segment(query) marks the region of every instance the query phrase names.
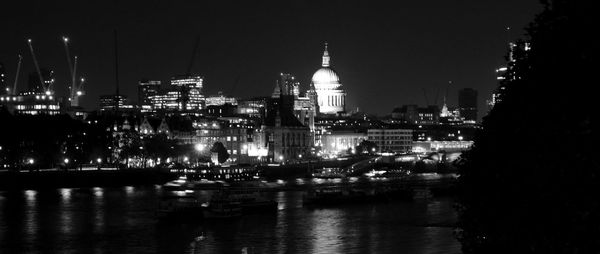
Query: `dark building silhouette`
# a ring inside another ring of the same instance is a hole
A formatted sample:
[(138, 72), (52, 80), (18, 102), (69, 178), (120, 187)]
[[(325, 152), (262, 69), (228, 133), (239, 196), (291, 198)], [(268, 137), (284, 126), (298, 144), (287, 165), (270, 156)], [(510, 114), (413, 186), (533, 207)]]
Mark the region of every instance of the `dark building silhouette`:
[(478, 92), (471, 88), (464, 88), (458, 91), (458, 103), (460, 115), (467, 121), (477, 121), (477, 98)]

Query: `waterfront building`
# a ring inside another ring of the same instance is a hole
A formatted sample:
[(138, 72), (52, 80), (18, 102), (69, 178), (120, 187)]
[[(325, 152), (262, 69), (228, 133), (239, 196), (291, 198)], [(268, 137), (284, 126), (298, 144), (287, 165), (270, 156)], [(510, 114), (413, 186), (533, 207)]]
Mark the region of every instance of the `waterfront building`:
[(317, 96), (318, 113), (323, 114), (337, 115), (345, 112), (346, 96), (346, 92), (344, 91), (338, 75), (331, 67), (330, 56), (328, 50), (327, 43), (325, 43), (325, 49), (322, 58), (322, 67), (316, 71), (312, 77), (312, 87), (313, 85)]
[(246, 163), (264, 161), (267, 157), (267, 148), (264, 141), (264, 136), (251, 120), (245, 118), (235, 117), (228, 117), (213, 119), (207, 118), (199, 119), (193, 123), (196, 133), (197, 141), (196, 146), (199, 153), (208, 155), (210, 147), (216, 142), (221, 142), (225, 147), (230, 155), (229, 162), (234, 163)]
[(368, 140), (375, 143), (377, 146), (378, 152), (384, 152), (403, 153), (412, 152), (413, 130), (409, 129), (369, 129), (367, 132)]
[(417, 153), (442, 152), (461, 152), (466, 151), (470, 149), (474, 143), (474, 141), (461, 141), (456, 140), (452, 141), (414, 141), (413, 143), (412, 152)]
[(306, 126), (295, 116), (294, 112), (295, 98), (293, 86), (289, 86), (285, 85), (281, 86), (277, 85), (273, 98), (268, 100), (266, 108), (266, 116), (260, 131), (265, 135), (264, 141), (265, 143), (260, 146), (268, 148), (268, 161), (277, 162), (283, 162), (291, 160), (299, 159), (304, 155), (308, 154), (313, 143), (310, 128)]
[(322, 135), (321, 139), (322, 143), (321, 152), (325, 154), (343, 154), (348, 152), (353, 153), (355, 147), (359, 145), (363, 141), (368, 139), (367, 134), (363, 132), (357, 132), (350, 130), (335, 130), (329, 131)]

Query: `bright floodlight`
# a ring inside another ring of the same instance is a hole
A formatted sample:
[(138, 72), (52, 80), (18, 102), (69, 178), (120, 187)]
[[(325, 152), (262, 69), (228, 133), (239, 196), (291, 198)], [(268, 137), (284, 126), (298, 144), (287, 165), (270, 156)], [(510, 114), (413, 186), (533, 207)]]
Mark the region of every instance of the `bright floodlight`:
[(102, 161), (102, 159), (101, 158), (97, 158), (96, 162), (97, 160), (97, 163), (101, 163)]
[(49, 90), (48, 90), (44, 93), (47, 95), (51, 95), (51, 91)]
[(203, 151), (205, 149), (205, 145), (203, 144), (198, 143), (198, 144), (195, 145), (195, 149), (199, 152)]
[(69, 159), (67, 158), (65, 158), (64, 161), (65, 164), (68, 164), (69, 163)]
[(82, 94), (82, 91), (78, 91), (75, 93), (79, 96), (83, 95)]
[(35, 159), (31, 158), (28, 160), (29, 164), (34, 164), (34, 160)]

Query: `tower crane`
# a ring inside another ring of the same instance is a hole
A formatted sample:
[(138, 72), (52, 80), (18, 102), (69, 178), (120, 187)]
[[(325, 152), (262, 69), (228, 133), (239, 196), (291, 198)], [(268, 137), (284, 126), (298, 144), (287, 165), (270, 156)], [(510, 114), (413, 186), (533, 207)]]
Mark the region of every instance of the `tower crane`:
[(76, 75), (77, 75), (78, 56), (74, 56), (73, 61), (70, 54), (69, 45), (69, 37), (62, 37), (66, 54), (68, 64), (71, 77), (70, 93), (69, 100), (72, 107), (76, 107), (79, 106), (79, 96), (84, 95), (84, 91), (82, 89), (83, 83), (83, 79), (82, 77), (81, 82), (78, 86)]
[(22, 57), (19, 53), (18, 57), (18, 61), (15, 78), (13, 85), (13, 87), (11, 93), (12, 95), (16, 95), (17, 92), (16, 88), (17, 90), (18, 78), (19, 80), (21, 65), (22, 61)]
[(41, 72), (39, 66), (37, 59), (35, 55), (34, 50), (32, 45), (32, 41), (33, 40), (29, 39), (27, 41), (34, 63), (39, 79), (41, 85), (46, 95), (52, 95), (51, 86), (53, 82), (51, 80), (48, 86), (46, 86)]

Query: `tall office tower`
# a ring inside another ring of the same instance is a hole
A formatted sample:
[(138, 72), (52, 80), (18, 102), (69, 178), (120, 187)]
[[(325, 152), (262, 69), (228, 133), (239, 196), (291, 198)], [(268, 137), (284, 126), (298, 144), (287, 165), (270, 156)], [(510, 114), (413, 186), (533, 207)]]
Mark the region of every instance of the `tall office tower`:
[(141, 105), (151, 105), (152, 100), (151, 102), (152, 97), (158, 94), (160, 90), (161, 85), (161, 81), (143, 79), (139, 81), (138, 86), (138, 103)]
[(464, 88), (458, 91), (458, 104), (459, 110), (461, 117), (464, 117), (465, 121), (473, 122), (477, 122), (477, 100), (478, 92), (471, 88)]

